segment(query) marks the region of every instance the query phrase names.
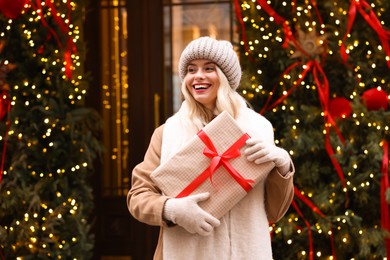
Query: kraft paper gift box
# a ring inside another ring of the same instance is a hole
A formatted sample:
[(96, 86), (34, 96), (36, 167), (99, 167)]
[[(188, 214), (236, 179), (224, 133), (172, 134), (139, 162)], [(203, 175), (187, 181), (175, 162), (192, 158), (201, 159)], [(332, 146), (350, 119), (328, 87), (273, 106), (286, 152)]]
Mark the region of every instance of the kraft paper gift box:
[(238, 203), (259, 182), (265, 180), (269, 173), (275, 166), (273, 162), (269, 162), (258, 165), (247, 160), (246, 156), (240, 155), (246, 148), (245, 141), (251, 137), (243, 131), (232, 117), (227, 112), (223, 112), (214, 119), (206, 126), (165, 163), (161, 165), (151, 174), (151, 178), (164, 194), (173, 197), (183, 197), (209, 191), (210, 197), (208, 200), (198, 203), (203, 209), (219, 219)]

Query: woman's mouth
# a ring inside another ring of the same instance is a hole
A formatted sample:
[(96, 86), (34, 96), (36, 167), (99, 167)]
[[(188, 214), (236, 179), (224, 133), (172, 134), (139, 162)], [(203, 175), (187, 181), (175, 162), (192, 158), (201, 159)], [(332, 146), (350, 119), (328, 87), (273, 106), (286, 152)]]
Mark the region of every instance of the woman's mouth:
[(196, 84), (198, 85), (193, 85), (193, 88), (196, 90), (204, 90), (208, 89), (210, 85), (200, 84)]

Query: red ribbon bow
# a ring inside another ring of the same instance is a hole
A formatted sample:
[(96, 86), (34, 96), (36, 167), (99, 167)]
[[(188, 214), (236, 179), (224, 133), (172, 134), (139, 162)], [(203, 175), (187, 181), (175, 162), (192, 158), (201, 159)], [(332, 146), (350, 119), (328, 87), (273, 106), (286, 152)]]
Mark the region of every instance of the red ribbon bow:
[(229, 162), (230, 159), (235, 158), (241, 155), (240, 149), (246, 142), (250, 137), (247, 133), (243, 135), (230, 147), (226, 151), (220, 155), (217, 151), (211, 140), (205, 132), (201, 130), (198, 134), (198, 137), (204, 142), (206, 146), (203, 152), (203, 154), (210, 158), (211, 157), (210, 166), (204, 171), (176, 196), (177, 198), (184, 197), (189, 195), (197, 188), (209, 177), (212, 183), (212, 176), (219, 167), (223, 165), (230, 174), (245, 191), (248, 192), (252, 189), (251, 183), (254, 183), (254, 180), (246, 179), (236, 170), (233, 167)]

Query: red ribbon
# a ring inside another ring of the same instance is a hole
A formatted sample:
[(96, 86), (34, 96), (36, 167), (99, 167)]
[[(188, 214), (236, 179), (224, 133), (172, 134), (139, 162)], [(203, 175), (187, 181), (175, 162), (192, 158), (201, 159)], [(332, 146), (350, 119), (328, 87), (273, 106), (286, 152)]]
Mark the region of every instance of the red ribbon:
[[(388, 142), (384, 139), (382, 143), (383, 148), (382, 169), (381, 167), (382, 174), (380, 183), (380, 192), (381, 214), (381, 224), (383, 229), (389, 232), (390, 232), (390, 217), (389, 206), (387, 202), (385, 197), (386, 195), (386, 190), (390, 188), (389, 183), (388, 165), (389, 159)], [(385, 238), (385, 244), (387, 253), (387, 257), (389, 260), (390, 256), (390, 238), (388, 237), (389, 238)]]
[[(329, 96), (329, 83), (327, 77), (320, 64), (320, 63), (315, 60), (310, 60), (305, 64), (304, 69), (299, 78), (294, 84), (287, 92), (287, 93), (275, 101), (273, 104), (269, 105), (272, 96), (269, 96), (264, 107), (262, 109), (260, 113), (264, 113), (265, 110), (269, 110), (275, 107), (279, 104), (291, 94), (301, 83), (309, 72), (312, 71), (315, 83), (316, 83), (317, 87), (320, 104), (325, 115), (324, 119), (325, 119), (326, 134), (325, 137), (325, 147), (330, 159), (332, 163), (335, 168), (344, 188), (346, 187), (344, 176), (342, 169), (338, 162), (334, 157), (334, 151), (330, 143), (330, 139), (329, 135), (330, 131), (330, 126), (333, 127), (342, 143), (344, 143), (344, 139), (341, 134), (335, 122), (331, 116), (328, 110)], [(302, 64), (301, 62), (295, 62), (286, 69), (282, 76), (286, 75), (294, 68)], [(273, 92), (277, 89), (275, 85)], [(346, 195), (346, 200), (348, 203), (348, 198)]]
[[(324, 213), (323, 213), (316, 207), (314, 203), (310, 201), (307, 197), (302, 194), (298, 188), (294, 186), (294, 195), (310, 208), (313, 212), (317, 213), (320, 217), (324, 218), (326, 217)], [(313, 243), (311, 227), (310, 223), (305, 219), (303, 215), (295, 201), (293, 200), (292, 204), (295, 209), (300, 216), (304, 221), (308, 229), (309, 245), (309, 253), (310, 259), (313, 259), (313, 252), (314, 254), (313, 247)], [(336, 253), (334, 245), (334, 239), (332, 229), (331, 231), (330, 238), (331, 242), (332, 254), (334, 260), (336, 260)]]
[[(72, 63), (71, 54), (77, 52), (77, 49), (71, 37), (69, 37), (66, 43), (66, 47), (65, 49), (64, 56), (65, 74), (68, 79), (72, 78)], [(44, 17), (41, 0), (36, 0), (37, 7), (34, 7), (40, 15), (41, 21), (43, 26), (47, 27), (50, 33), (47, 38), (48, 41), (52, 35), (56, 41), (59, 48), (63, 50), (63, 45), (61, 42), (59, 37), (56, 32), (47, 22)], [(68, 36), (69, 31), (68, 27), (58, 14), (58, 13), (54, 5), (51, 1), (46, 1), (45, 3), (51, 10), (53, 19), (59, 27), (61, 31), (64, 35)], [(70, 21), (70, 17), (71, 3), (69, 0), (67, 3), (68, 12), (67, 15), (68, 20)], [(42, 52), (43, 46), (41, 46), (38, 50), (38, 52)]]
[(320, 13), (319, 8), (318, 10), (317, 4), (315, 0), (310, 0), (310, 1), (316, 12), (317, 16), (319, 20), (319, 24), (322, 26), (323, 25), (323, 21), (321, 16)]
[[(239, 0), (235, 0), (234, 2), (235, 6), (235, 11), (238, 22), (239, 21), (241, 28), (241, 36), (243, 40), (244, 44), (244, 48), (248, 54), (250, 54), (250, 51), (248, 47), (247, 42), (246, 31), (244, 22), (242, 18), (241, 12), (240, 11), (241, 9), (239, 4)], [(251, 56), (247, 56), (249, 57)]]
[(312, 234), (311, 225), (305, 218), (303, 214), (299, 208), (294, 199), (292, 202), (292, 205), (298, 214), (303, 220), (304, 221), (307, 228), (309, 243), (309, 259), (312, 260), (314, 259), (314, 254), (313, 241)]
[[(45, 1), (45, 3), (51, 10), (53, 19), (55, 20), (57, 24), (60, 28), (62, 32), (63, 33), (65, 34), (69, 32), (69, 28), (68, 27), (65, 23), (61, 18), (56, 9), (52, 1)], [(66, 1), (68, 2), (67, 7), (68, 5), (68, 10), (70, 10), (70, 1)], [(69, 13), (68, 11), (68, 17), (67, 17), (69, 20)]]
[(209, 177), (212, 183), (212, 176), (219, 167), (223, 165), (230, 174), (245, 191), (248, 192), (253, 188), (250, 184), (255, 182), (249, 179), (246, 179), (235, 170), (228, 160), (237, 157), (241, 155), (240, 148), (245, 145), (246, 141), (251, 137), (247, 134), (242, 135), (231, 147), (226, 150), (223, 154), (219, 155), (215, 147), (210, 139), (205, 132), (201, 130), (198, 134), (198, 137), (204, 142), (206, 146), (204, 149), (203, 154), (208, 157), (212, 158), (210, 162), (210, 166), (197, 177), (185, 188), (176, 196), (177, 198), (184, 197), (189, 195), (195, 190)]
[[(77, 52), (75, 44), (73, 42), (72, 38), (68, 38), (66, 46), (66, 50), (64, 54), (65, 72), (65, 74), (68, 79), (72, 78), (72, 63), (71, 54), (75, 52)], [(58, 14), (56, 9), (54, 5), (51, 1), (46, 1), (47, 6), (51, 9), (52, 14), (53, 18), (54, 19), (64, 35), (68, 35), (69, 31), (69, 27), (65, 23)], [(70, 14), (69, 10), (71, 10), (71, 1), (67, 1), (67, 7), (68, 9), (67, 18), (70, 22)]]
[(289, 25), (287, 21), (276, 13), (274, 9), (268, 4), (266, 0), (257, 0), (258, 4), (265, 10), (265, 12), (273, 18), (274, 18), (275, 23), (280, 25), (281, 23), (283, 26), (285, 36), (285, 40), (282, 46), (285, 48), (287, 48), (290, 40), (294, 40), (293, 34)]
[[(341, 167), (337, 160), (335, 159), (334, 155), (334, 151), (332, 147), (330, 142), (330, 138), (329, 134), (331, 129), (330, 126), (332, 126), (335, 130), (341, 142), (344, 144), (344, 139), (341, 134), (335, 122), (330, 114), (328, 109), (329, 99), (329, 84), (326, 76), (321, 66), (317, 61), (313, 60), (313, 75), (316, 83), (320, 101), (323, 112), (324, 110), (325, 118), (324, 116), (325, 122), (326, 131), (325, 138), (325, 147), (329, 157), (341, 181), (344, 188), (346, 188), (345, 178)], [(346, 193), (346, 206), (348, 203), (348, 197)], [(323, 80), (321, 82), (318, 72)]]
[[(350, 8), (348, 14), (348, 21), (346, 34), (344, 35), (340, 49), (340, 53), (342, 58), (346, 63), (348, 56), (345, 46), (345, 42), (347, 37), (351, 30), (356, 16), (357, 10), (366, 21), (373, 29), (377, 34), (382, 44), (385, 53), (390, 59), (390, 46), (389, 42), (390, 38), (390, 31), (385, 30), (382, 26), (379, 20), (369, 4), (364, 0), (351, 0)], [(390, 67), (390, 60), (387, 60), (388, 67)], [(368, 13), (365, 11), (368, 10)]]
[(319, 215), (323, 218), (325, 217), (325, 214), (324, 214), (316, 207), (314, 203), (313, 203), (306, 197), (302, 194), (298, 188), (294, 186), (294, 193), (296, 197), (297, 197), (303, 202), (311, 208), (313, 212), (317, 213)]
[[(378, 35), (384, 49), (386, 56), (390, 57), (390, 47), (389, 43), (390, 37), (390, 31), (386, 31), (382, 26), (376, 15), (369, 4), (364, 0), (358, 0), (360, 1), (355, 0), (356, 5), (359, 12), (370, 26), (374, 29)], [(388, 67), (390, 67), (390, 60), (388, 60), (387, 63)], [(368, 14), (367, 12), (363, 9), (369, 10)]]
[[(333, 156), (334, 152), (330, 142), (329, 134), (330, 130), (329, 125), (331, 125), (335, 130), (341, 141), (344, 143), (344, 140), (337, 126), (328, 111), (329, 93), (329, 84), (326, 76), (320, 64), (315, 60), (309, 60), (305, 65), (299, 79), (295, 83), (287, 92), (287, 93), (274, 102), (272, 105), (268, 106), (268, 105), (273, 95), (269, 95), (265, 105), (260, 113), (263, 113), (266, 109), (269, 110), (276, 106), (289, 96), (296, 87), (303, 81), (309, 71), (312, 70), (314, 79), (316, 83), (318, 91), (320, 102), (325, 115), (326, 134), (325, 138), (326, 146), (325, 144), (326, 150), (345, 189), (346, 185), (341, 167)], [(267, 2), (266, 0), (257, 0), (258, 4), (272, 17), (277, 24), (283, 24), (284, 29), (286, 36), (286, 40), (282, 47), (287, 47), (288, 41), (293, 40), (294, 44), (305, 56), (309, 57), (309, 56), (300, 45), (293, 36), (293, 35), (287, 21), (277, 14)], [(299, 62), (295, 62), (286, 69), (282, 76), (286, 75), (288, 73), (294, 68), (302, 64)], [(318, 10), (315, 0), (310, 0), (315, 9), (321, 25), (323, 24), (322, 19)], [(276, 85), (273, 91), (275, 94)], [(345, 201), (349, 201), (347, 197)]]
[(5, 134), (3, 147), (1, 160), (0, 169), (0, 184), (1, 184), (3, 176), (5, 160), (7, 148), (7, 139), (10, 126), (9, 112), (11, 109), (11, 105), (10, 98), (8, 93), (4, 94), (3, 93), (3, 97), (0, 97), (8, 101), (6, 105), (7, 107), (6, 106), (8, 117), (8, 118), (6, 122), (6, 130)]
[[(300, 84), (306, 76), (306, 74), (310, 71), (311, 67), (311, 61), (310, 61), (305, 64), (303, 72), (301, 73), (299, 78), (293, 85), (286, 93), (286, 94), (281, 97), (275, 101), (272, 105), (268, 105), (272, 98), (272, 95), (269, 95), (267, 100), (264, 106), (260, 112), (262, 115), (266, 110), (270, 110), (278, 105), (292, 93)], [(302, 64), (300, 60), (290, 65), (283, 73), (281, 77), (285, 76), (286, 75), (294, 68)], [(276, 90), (276, 86), (275, 85), (273, 91), (274, 94)]]

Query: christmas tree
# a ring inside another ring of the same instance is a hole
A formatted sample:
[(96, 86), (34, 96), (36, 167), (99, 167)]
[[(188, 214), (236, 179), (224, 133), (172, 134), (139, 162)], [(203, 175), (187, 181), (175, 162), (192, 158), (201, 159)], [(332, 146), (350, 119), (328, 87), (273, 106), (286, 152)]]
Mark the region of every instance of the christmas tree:
[(242, 93), (251, 103), (256, 110), (270, 120), (274, 126), (276, 144), (289, 151), (296, 167), (294, 200), (285, 217), (279, 222), (270, 224), (275, 259), (390, 259), (390, 224), (389, 207), (390, 199), (388, 167), (388, 143), (390, 139), (390, 112), (388, 108), (390, 89), (390, 29), (390, 2), (386, 0), (317, 1), (313, 0), (277, 1), (256, 0), (246, 1), (235, 0), (235, 8), (240, 34), (239, 50), (244, 74), (242, 85)]
[(91, 229), (90, 215), (93, 207), (92, 190), (89, 183), (94, 158), (99, 154), (101, 147), (95, 134), (101, 127), (100, 118), (94, 110), (87, 108), (84, 101), (88, 87), (88, 81), (83, 72), (83, 48), (81, 30), (83, 15), (82, 1), (49, 1), (3, 0), (0, 4), (0, 74), (0, 142), (1, 147), (0, 192), (0, 259), (86, 259), (91, 258), (94, 239)]

